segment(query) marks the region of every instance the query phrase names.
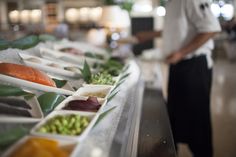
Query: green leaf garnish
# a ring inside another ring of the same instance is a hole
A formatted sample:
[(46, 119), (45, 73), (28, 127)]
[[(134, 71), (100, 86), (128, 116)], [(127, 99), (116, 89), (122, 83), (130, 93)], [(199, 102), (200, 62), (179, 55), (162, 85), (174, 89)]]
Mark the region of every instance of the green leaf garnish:
[(39, 36), (39, 40), (44, 42), (47, 41), (55, 41), (56, 40), (55, 36), (48, 34), (40, 34)]
[(16, 87), (8, 85), (0, 85), (0, 96), (27, 96), (34, 95), (34, 94), (27, 92), (18, 87)]
[(67, 80), (61, 80), (53, 78), (53, 80), (55, 83), (57, 88), (62, 88), (67, 82)]
[(126, 81), (124, 80), (123, 80), (119, 82), (111, 92), (112, 93), (122, 84)]
[(99, 115), (99, 116), (93, 127), (95, 127), (104, 117), (114, 109), (118, 106), (115, 106), (110, 109), (106, 111)]
[(35, 46), (40, 42), (38, 36), (34, 35), (29, 35), (31, 36), (25, 36), (27, 37), (20, 38), (11, 42), (10, 43), (10, 47), (13, 48), (22, 49), (22, 50), (30, 48)]
[(131, 73), (128, 73), (120, 77), (119, 81), (121, 81), (128, 77), (130, 74)]
[(84, 63), (83, 69), (80, 69), (82, 75), (85, 82), (88, 83), (90, 82), (92, 75), (90, 68), (90, 67), (87, 62), (86, 59)]
[(119, 91), (116, 92), (112, 94), (107, 98), (107, 102), (109, 102), (117, 95)]
[(21, 126), (22, 127), (13, 128), (2, 133), (0, 133), (0, 148), (1, 150), (6, 148), (18, 140), (25, 135), (29, 133), (29, 129), (27, 129)]
[(9, 41), (8, 41), (1, 39), (0, 42), (0, 50), (3, 50), (8, 48), (9, 46)]
[(57, 94), (53, 92), (50, 92), (43, 94), (40, 96), (38, 98), (39, 103), (44, 114), (46, 115), (52, 111), (55, 107), (65, 99), (65, 97), (61, 95)]

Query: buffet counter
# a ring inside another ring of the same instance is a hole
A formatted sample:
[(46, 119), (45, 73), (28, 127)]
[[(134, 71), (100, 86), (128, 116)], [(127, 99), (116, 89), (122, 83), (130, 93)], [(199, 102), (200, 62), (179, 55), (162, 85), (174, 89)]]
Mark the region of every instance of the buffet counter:
[[(130, 58), (120, 61), (116, 58), (112, 58), (105, 50), (94, 47), (85, 43), (63, 41), (57, 42), (41, 43), (37, 46), (29, 50), (25, 51), (17, 49), (8, 49), (0, 52), (0, 64), (3, 66), (7, 65), (16, 75), (10, 75), (2, 70), (0, 76), (1, 83), (0, 86), (1, 109), (0, 120), (0, 134), (3, 138), (0, 139), (0, 155), (4, 157), (24, 157), (34, 152), (34, 156), (46, 156), (42, 153), (50, 154), (50, 157), (58, 156), (59, 157), (128, 157), (147, 156), (147, 152), (142, 152), (146, 146), (142, 139), (147, 136), (153, 137), (154, 142), (164, 144), (164, 149), (157, 148), (159, 152), (165, 153), (167, 151), (174, 156), (175, 152), (166, 110), (160, 91), (146, 95), (144, 94), (145, 84), (141, 76), (143, 75), (138, 64), (137, 58)], [(32, 75), (27, 74), (27, 70), (14, 70), (18, 67), (32, 70), (46, 77), (54, 86), (46, 85), (19, 77), (23, 75)], [(160, 98), (150, 103), (148, 99)], [(155, 150), (155, 145), (150, 145), (151, 148)], [(151, 109), (149, 103), (156, 107)], [(149, 130), (152, 134), (144, 132)], [(34, 145), (36, 142), (40, 147)], [(17, 102), (24, 102), (22, 105)], [(14, 102), (10, 101), (14, 98)]]

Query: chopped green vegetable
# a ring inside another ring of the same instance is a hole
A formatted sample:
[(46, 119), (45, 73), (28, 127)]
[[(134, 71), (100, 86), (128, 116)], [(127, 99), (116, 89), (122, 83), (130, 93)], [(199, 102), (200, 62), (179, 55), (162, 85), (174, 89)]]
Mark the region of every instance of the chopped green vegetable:
[(80, 135), (83, 131), (89, 124), (90, 120), (86, 117), (78, 115), (72, 114), (70, 115), (59, 115), (49, 120), (48, 122), (38, 129), (38, 132), (43, 133), (49, 133), (65, 135), (69, 135), (73, 136), (76, 135)]
[(109, 73), (105, 72), (100, 72), (102, 73), (94, 74), (93, 74), (91, 79), (90, 82), (91, 84), (95, 84), (108, 85), (113, 85), (115, 84), (115, 80), (113, 80), (113, 78)]
[(118, 76), (122, 70), (122, 69), (124, 66), (124, 65), (117, 61), (112, 59), (109, 59), (105, 64), (101, 65), (101, 69), (102, 71), (106, 71), (113, 76)]

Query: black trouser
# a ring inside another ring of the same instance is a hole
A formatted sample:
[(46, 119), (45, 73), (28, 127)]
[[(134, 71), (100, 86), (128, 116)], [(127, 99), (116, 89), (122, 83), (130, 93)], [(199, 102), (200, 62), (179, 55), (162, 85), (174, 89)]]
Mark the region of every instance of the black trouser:
[(168, 110), (175, 143), (176, 144), (180, 142), (183, 143), (187, 143), (194, 155), (194, 157), (213, 157), (212, 140), (211, 126), (210, 113), (210, 96), (212, 77), (212, 69), (208, 69), (207, 63), (206, 56), (199, 56), (191, 59), (185, 60), (175, 65), (170, 66), (169, 80), (168, 93)]

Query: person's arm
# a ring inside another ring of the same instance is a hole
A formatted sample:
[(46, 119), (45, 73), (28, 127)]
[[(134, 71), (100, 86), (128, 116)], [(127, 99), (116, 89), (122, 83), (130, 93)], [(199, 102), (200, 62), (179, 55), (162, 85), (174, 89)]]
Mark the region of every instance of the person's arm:
[(176, 51), (171, 53), (171, 55), (170, 55), (166, 58), (166, 62), (170, 64), (175, 64), (182, 60), (187, 54), (188, 56), (188, 54), (193, 52), (199, 48), (204, 44), (216, 34), (218, 33), (216, 32), (211, 32), (207, 33), (200, 33), (195, 36), (188, 44)]
[(138, 32), (135, 36), (138, 40), (141, 44), (142, 43), (153, 39), (157, 37), (161, 37), (162, 33), (162, 31), (141, 31), (143, 32)]

